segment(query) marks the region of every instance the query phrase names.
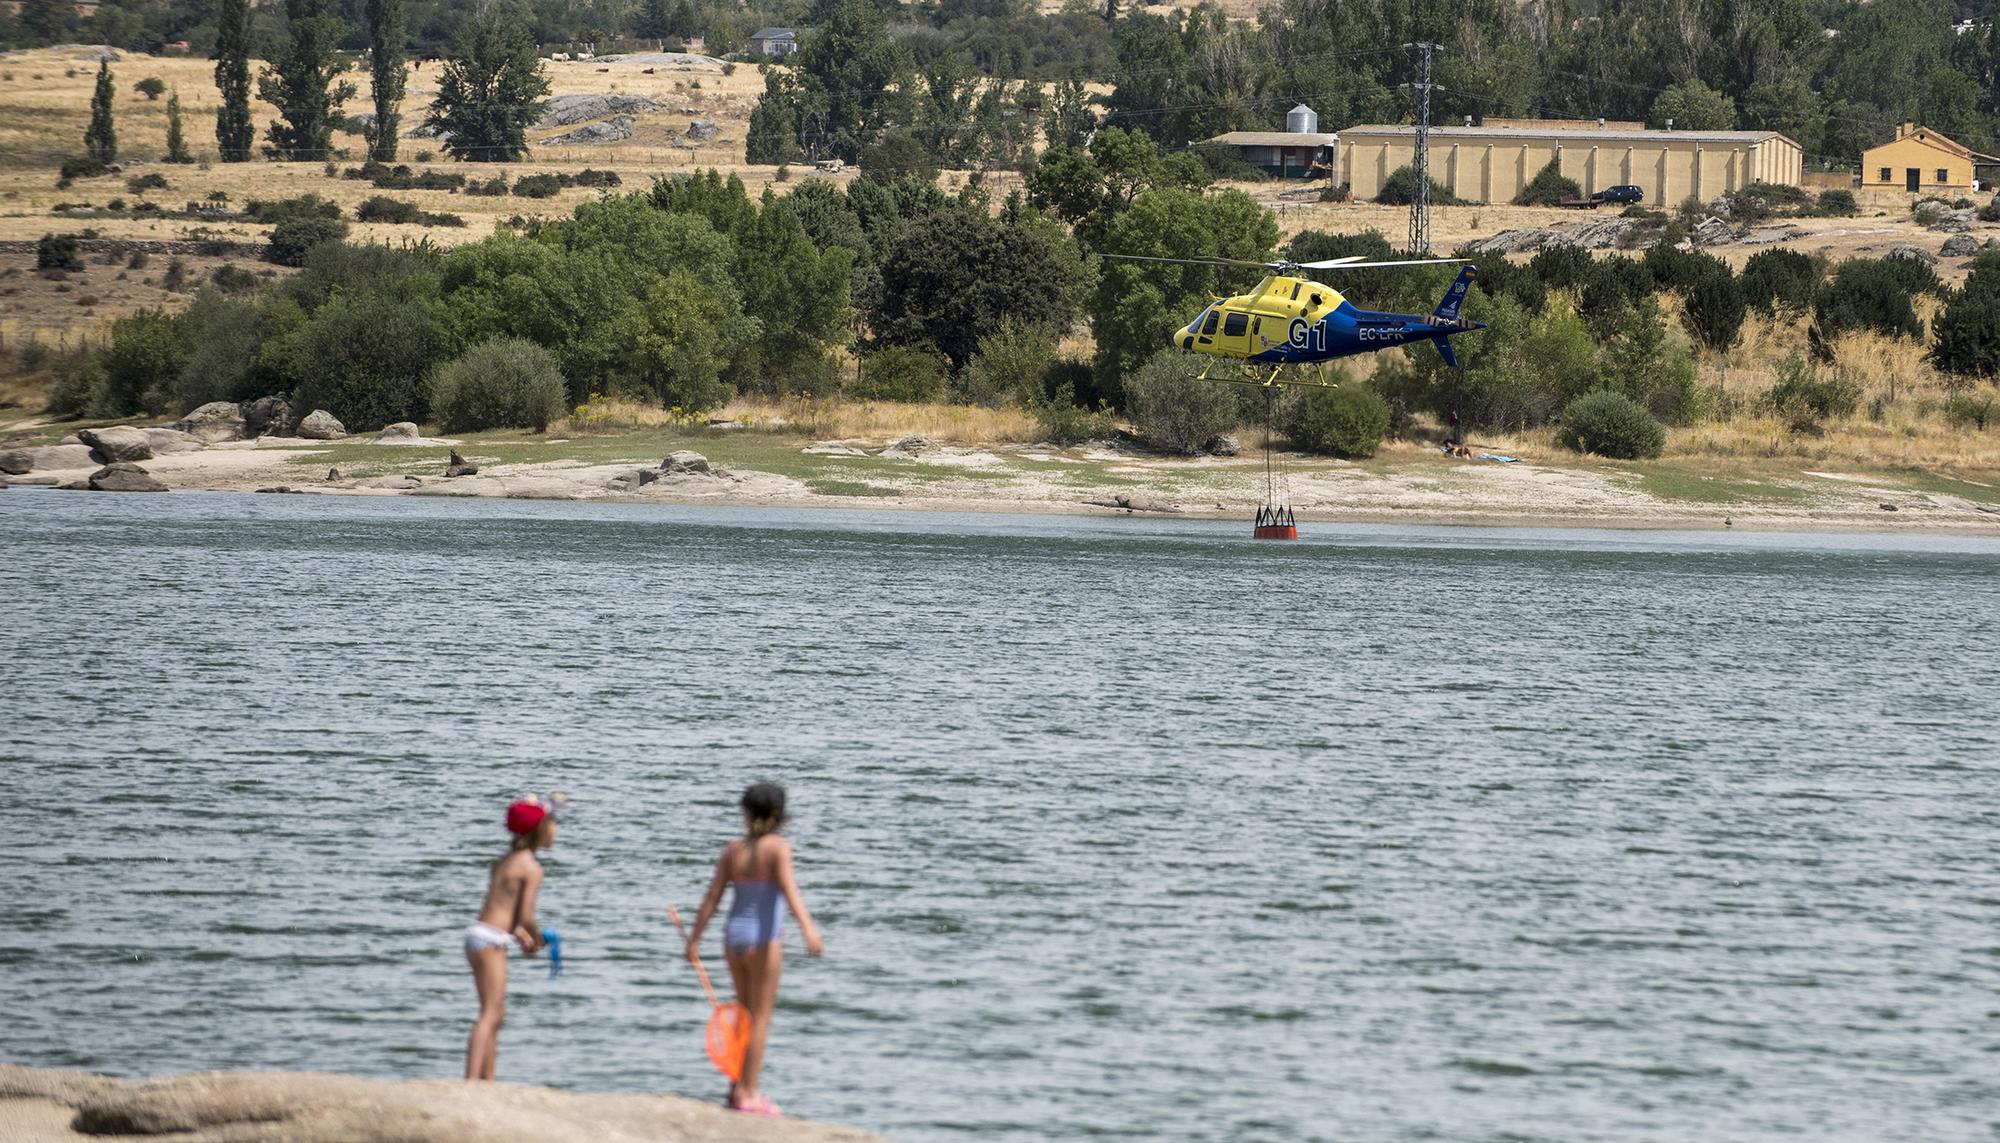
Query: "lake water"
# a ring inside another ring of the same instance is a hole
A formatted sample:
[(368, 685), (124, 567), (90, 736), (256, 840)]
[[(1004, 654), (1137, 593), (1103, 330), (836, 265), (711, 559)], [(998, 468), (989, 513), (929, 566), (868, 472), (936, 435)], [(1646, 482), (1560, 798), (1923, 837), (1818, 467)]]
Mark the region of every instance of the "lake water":
[(661, 910), (696, 903), (745, 783), (767, 777), (789, 785), (803, 888), (828, 937), (821, 962), (791, 946), (766, 1088), (792, 1114), (862, 1124), (899, 1139), (1750, 1140), (1990, 1139), (2000, 1128), (2000, 672), (2000, 542), (1971, 540), (1309, 526), (1300, 545), (1253, 544), (1237, 523), (217, 495), (93, 496), (15, 489), (0, 496), (0, 621), (10, 645), (0, 703), (0, 852), (11, 881), (0, 945), (0, 1060), (124, 1073), (288, 1067), (396, 1077), (456, 1077), (475, 1001), (460, 948), (513, 795), (561, 787), (578, 803), (548, 864), (543, 915), (567, 940), (561, 979), (517, 961), (500, 1076), (579, 1089), (722, 1094), (699, 1046), (707, 1009)]

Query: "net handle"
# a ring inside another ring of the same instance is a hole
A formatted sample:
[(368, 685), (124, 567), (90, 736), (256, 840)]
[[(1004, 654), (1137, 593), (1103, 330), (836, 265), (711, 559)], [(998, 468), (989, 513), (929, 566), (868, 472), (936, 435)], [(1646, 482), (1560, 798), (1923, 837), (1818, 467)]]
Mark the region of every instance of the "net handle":
[[(714, 1008), (720, 1008), (721, 1004), (713, 989), (708, 975), (698, 955), (690, 957), (705, 994)], [(685, 943), (688, 936), (687, 930), (674, 906), (668, 905), (666, 910)]]

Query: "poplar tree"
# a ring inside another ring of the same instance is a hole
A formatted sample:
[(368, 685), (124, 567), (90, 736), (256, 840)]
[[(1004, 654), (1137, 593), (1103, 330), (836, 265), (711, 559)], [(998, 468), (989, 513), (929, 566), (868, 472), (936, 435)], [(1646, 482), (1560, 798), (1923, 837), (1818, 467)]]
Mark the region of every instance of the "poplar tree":
[(193, 159), (188, 151), (183, 133), (180, 106), (177, 91), (170, 93), (167, 106), (166, 162), (181, 164), (192, 163)]
[(349, 65), (335, 54), (342, 32), (339, 19), (329, 11), (328, 0), (285, 0), (291, 36), (270, 68), (258, 75), (258, 96), (278, 108), (280, 119), (268, 126), (266, 151), (272, 158), (295, 161), (330, 157), (335, 112), (356, 93), (353, 84), (334, 81)]
[(373, 125), (370, 135), (370, 158), (382, 162), (394, 162), (397, 156), (400, 120), (399, 109), (404, 90), (405, 74), (404, 69), (405, 17), (403, 0), (367, 0), (366, 12), (371, 38), (370, 60), (374, 109)]
[(249, 20), (247, 0), (219, 0), (215, 52), (215, 81), (222, 98), (222, 106), (217, 110), (216, 133), (220, 160), (227, 163), (248, 161), (255, 136), (249, 106), (250, 85), (249, 68)]
[(112, 105), (114, 94), (114, 84), (107, 60), (100, 60), (100, 67), (91, 104), (91, 118), (84, 137), (86, 151), (90, 158), (107, 165), (115, 160), (117, 151)]

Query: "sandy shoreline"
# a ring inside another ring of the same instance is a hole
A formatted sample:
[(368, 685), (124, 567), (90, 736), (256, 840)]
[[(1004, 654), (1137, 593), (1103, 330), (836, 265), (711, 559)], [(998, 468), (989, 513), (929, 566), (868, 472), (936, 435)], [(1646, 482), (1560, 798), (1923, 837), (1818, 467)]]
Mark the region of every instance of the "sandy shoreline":
[[(883, 441), (800, 441), (762, 433), (693, 433), (676, 440), (640, 431), (623, 437), (554, 439), (498, 434), (391, 447), (364, 438), (330, 442), (283, 438), (228, 442), (144, 459), (139, 465), (172, 490), (699, 504), (727, 507), (841, 508), (1095, 516), (1134, 514), (1247, 521), (1267, 491), (1261, 457), (1182, 459), (1143, 453), (1111, 441), (1062, 450), (1049, 445), (925, 446), (910, 452)], [(1653, 493), (1654, 471), (1637, 467), (1453, 460), (1428, 449), (1407, 448), (1366, 463), (1286, 456), (1283, 490), (1301, 522), (1633, 529), (2000, 534), (2000, 488), (1970, 479), (1922, 484), (1894, 474), (1780, 471), (1712, 480), (1695, 467), (1670, 474), (1686, 486), (1687, 499)], [(70, 466), (0, 477), (0, 484), (80, 487), (98, 466)], [(476, 475), (446, 478), (444, 465), (454, 447), (480, 468)], [(662, 455), (688, 455), (682, 444), (703, 450), (693, 469), (663, 470)]]
[(359, 1140), (396, 1140), (405, 1143), (518, 1143), (640, 1143), (880, 1143), (880, 1137), (858, 1129), (749, 1116), (679, 1096), (644, 1094), (582, 1094), (508, 1083), (471, 1085), (455, 1081), (387, 1081), (304, 1073), (203, 1073), (137, 1081), (0, 1064), (0, 1142), (17, 1143), (113, 1138), (169, 1138), (190, 1143), (352, 1143)]

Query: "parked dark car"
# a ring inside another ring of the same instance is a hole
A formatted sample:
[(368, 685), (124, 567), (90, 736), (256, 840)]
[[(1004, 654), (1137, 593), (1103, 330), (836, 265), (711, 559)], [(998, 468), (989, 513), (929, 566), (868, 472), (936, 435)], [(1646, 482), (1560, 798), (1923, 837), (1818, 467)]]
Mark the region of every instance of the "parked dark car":
[(1638, 185), (1622, 184), (1609, 187), (1593, 193), (1589, 197), (1592, 202), (1610, 204), (1627, 204), (1640, 202), (1643, 198), (1643, 190)]

